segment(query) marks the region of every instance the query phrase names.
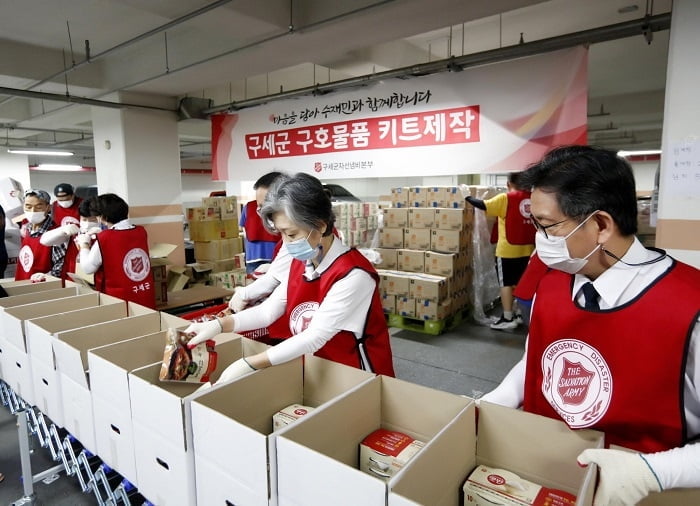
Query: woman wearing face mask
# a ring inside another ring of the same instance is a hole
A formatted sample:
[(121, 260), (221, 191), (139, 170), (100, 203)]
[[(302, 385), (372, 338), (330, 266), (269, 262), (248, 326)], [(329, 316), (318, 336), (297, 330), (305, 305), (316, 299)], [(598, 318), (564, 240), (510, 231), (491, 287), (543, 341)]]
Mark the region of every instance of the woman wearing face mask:
[(578, 458), (580, 464), (597, 463), (600, 473), (595, 505), (636, 504), (651, 492), (671, 488), (700, 488), (700, 431), (700, 270), (669, 257), (661, 250), (644, 247), (637, 238), (637, 206), (634, 176), (628, 163), (610, 151), (583, 146), (572, 146), (554, 149), (542, 161), (522, 173), (522, 180), (532, 187), (532, 216), (537, 229), (536, 250), (540, 260), (551, 269), (541, 278), (534, 299), (526, 354), (497, 388), (482, 399), (563, 420), (572, 428), (592, 428), (604, 432), (606, 444), (627, 447), (637, 452), (625, 452), (609, 449), (586, 450)]
[[(62, 280), (71, 280), (69, 273), (75, 273), (79, 250), (78, 246), (80, 242), (87, 242), (91, 244), (94, 239), (94, 234), (101, 232), (97, 217), (99, 213), (97, 206), (96, 198), (90, 198), (85, 200), (81, 200), (78, 207), (79, 213), (79, 225), (71, 223), (57, 227), (43, 234), (40, 240), (42, 245), (51, 246), (65, 244), (67, 248), (61, 273)], [(82, 238), (83, 233), (88, 235)]]
[(44, 233), (56, 227), (50, 212), (50, 196), (45, 190), (29, 189), (25, 191), (24, 206), (25, 221), (22, 222), (20, 234), (21, 242), (15, 275), (16, 280), (30, 279), (34, 281), (43, 281), (48, 273), (56, 277), (60, 277), (66, 250), (66, 243), (50, 246), (42, 245), (40, 239)]
[(359, 252), (344, 245), (332, 233), (334, 218), (331, 203), (319, 180), (307, 174), (298, 174), (293, 177), (283, 176), (272, 186), (261, 210), (262, 221), (268, 229), (280, 233), (292, 260), (287, 279), (261, 304), (232, 315), (207, 322), (191, 324), (185, 331), (196, 334), (190, 342), (191, 347), (224, 332), (236, 332), (269, 326), (271, 337), (281, 338), (281, 342), (265, 352), (237, 360), (223, 372), (219, 381), (227, 381), (258, 369), (286, 362), (308, 353), (376, 373), (393, 376), (394, 372), (388, 330), (379, 299), (378, 276), (369, 261)]

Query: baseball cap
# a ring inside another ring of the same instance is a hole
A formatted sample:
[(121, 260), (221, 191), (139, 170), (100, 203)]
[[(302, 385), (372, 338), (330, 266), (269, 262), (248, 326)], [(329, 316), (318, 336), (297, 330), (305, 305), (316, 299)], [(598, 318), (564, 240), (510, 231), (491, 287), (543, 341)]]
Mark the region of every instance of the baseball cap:
[(46, 191), (37, 189), (27, 189), (24, 193), (25, 198), (29, 196), (34, 196), (44, 201), (48, 204), (48, 202), (49, 204), (51, 199), (49, 195)]
[(74, 193), (74, 189), (72, 185), (68, 183), (60, 183), (54, 187), (54, 195), (58, 197), (61, 196), (65, 196), (62, 194), (69, 195), (73, 195)]

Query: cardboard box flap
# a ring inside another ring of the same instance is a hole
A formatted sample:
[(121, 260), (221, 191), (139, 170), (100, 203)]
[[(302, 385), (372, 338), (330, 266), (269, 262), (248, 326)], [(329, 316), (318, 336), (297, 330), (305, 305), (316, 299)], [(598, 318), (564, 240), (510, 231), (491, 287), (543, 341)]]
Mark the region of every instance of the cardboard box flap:
[(286, 405), (296, 402), (308, 406), (317, 407), (345, 392), (353, 388), (357, 385), (376, 376), (375, 374), (311, 355), (307, 355), (304, 360), (303, 397), (299, 400), (293, 400)]
[(66, 288), (59, 288), (10, 296), (4, 298), (0, 298), (0, 307), (6, 308), (38, 302), (47, 301), (78, 295), (80, 291), (75, 287), (70, 287)]
[(48, 276), (46, 281), (38, 283), (34, 283), (29, 280), (14, 281), (13, 280), (0, 283), (8, 294), (9, 296), (29, 293), (46, 291), (47, 290), (61, 288), (63, 285), (60, 279)]
[(174, 244), (162, 243), (158, 243), (151, 246), (149, 246), (149, 255), (151, 259), (164, 259), (172, 253), (178, 247)]
[(433, 439), (420, 451), (421, 459), (413, 459), (391, 479), (390, 491), (413, 501), (417, 504), (428, 504), (436, 506), (460, 506), (458, 502), (465, 479), (476, 465), (476, 405), (472, 402)]
[[(571, 493), (577, 494), (588, 470), (571, 463), (571, 456), (575, 456), (585, 449), (603, 445), (603, 433), (588, 429), (572, 430), (562, 421), (504, 407), (486, 402), (481, 402), (479, 409), (479, 428), (477, 446), (477, 462), (488, 466), (501, 467), (503, 462), (508, 462), (508, 470), (544, 486), (562, 489)], [(571, 470), (565, 475), (560, 472), (562, 468)], [(513, 441), (518, 441), (518, 448), (514, 450)], [(508, 439), (502, 436), (508, 433)], [(556, 448), (557, 452), (552, 452), (552, 448)]]

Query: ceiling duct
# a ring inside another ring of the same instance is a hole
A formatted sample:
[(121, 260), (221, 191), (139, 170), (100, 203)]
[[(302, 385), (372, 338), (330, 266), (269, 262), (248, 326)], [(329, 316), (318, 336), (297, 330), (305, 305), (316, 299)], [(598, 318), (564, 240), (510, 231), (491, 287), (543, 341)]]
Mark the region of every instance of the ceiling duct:
[(204, 111), (211, 108), (213, 105), (213, 100), (209, 99), (192, 97), (186, 97), (181, 99), (179, 103), (177, 113), (179, 121), (190, 119), (208, 119), (208, 115)]

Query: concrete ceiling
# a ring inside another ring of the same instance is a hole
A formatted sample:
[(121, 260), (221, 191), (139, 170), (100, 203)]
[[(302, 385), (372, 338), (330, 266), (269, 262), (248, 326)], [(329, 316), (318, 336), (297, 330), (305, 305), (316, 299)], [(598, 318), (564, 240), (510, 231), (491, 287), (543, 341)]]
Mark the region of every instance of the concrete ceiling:
[[(654, 15), (671, 12), (671, 0), (334, 0), (31, 0), (0, 2), (0, 147), (24, 145), (68, 148), (77, 152), (73, 160), (60, 162), (94, 166), (90, 105), (69, 103), (57, 96), (141, 104), (157, 95), (166, 108), (175, 110), (183, 97), (207, 98), (218, 106), (329, 82), (510, 46), (544, 39), (643, 18), (647, 10)], [(654, 32), (650, 45), (641, 32), (635, 36), (591, 45), (589, 65), (589, 142), (620, 149), (660, 148), (669, 31)], [(209, 126), (206, 120), (187, 119), (179, 122), (182, 167), (209, 167)], [(31, 156), (30, 164), (57, 160)]]

